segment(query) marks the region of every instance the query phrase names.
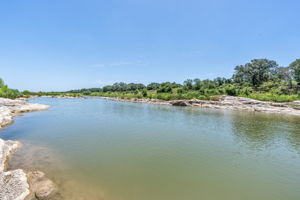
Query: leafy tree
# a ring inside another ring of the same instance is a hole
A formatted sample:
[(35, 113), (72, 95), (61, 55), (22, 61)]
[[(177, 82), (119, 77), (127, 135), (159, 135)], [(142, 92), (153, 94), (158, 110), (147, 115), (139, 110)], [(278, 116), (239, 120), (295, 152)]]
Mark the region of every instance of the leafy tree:
[(278, 67), (275, 72), (274, 77), (277, 79), (272, 81), (277, 82), (284, 81), (289, 88), (292, 88), (293, 74), (293, 72), (291, 68), (289, 67)]
[(274, 73), (274, 72), (278, 66), (278, 64), (274, 61), (266, 59), (253, 59), (255, 60), (251, 60), (251, 62), (244, 65), (237, 66), (235, 69), (235, 73), (233, 76), (233, 78), (236, 83), (243, 84), (247, 83), (255, 87), (257, 87), (263, 83), (264, 82), (269, 81)]
[(188, 79), (184, 81), (184, 86), (188, 89), (192, 89), (193, 85), (193, 80), (192, 79)]
[(214, 79), (214, 82), (219, 86), (226, 84), (227, 80), (226, 78), (225, 78), (218, 77)]
[(9, 98), (14, 99), (21, 96), (22, 94), (17, 90), (12, 89), (8, 88), (7, 84), (6, 86), (4, 82), (0, 77), (0, 97)]
[(300, 86), (300, 59), (298, 59), (296, 60), (289, 65), (289, 67), (293, 70), (293, 74), (294, 78), (297, 82), (298, 86)]
[(160, 86), (160, 84), (158, 83), (153, 82), (147, 85), (147, 87), (148, 90), (155, 90), (159, 88)]

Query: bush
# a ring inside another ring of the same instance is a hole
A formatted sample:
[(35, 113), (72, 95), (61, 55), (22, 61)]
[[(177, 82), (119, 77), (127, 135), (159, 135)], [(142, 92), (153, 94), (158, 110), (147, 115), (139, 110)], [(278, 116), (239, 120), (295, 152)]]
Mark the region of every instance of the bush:
[(242, 95), (246, 95), (247, 96), (251, 94), (252, 92), (253, 94), (253, 89), (250, 87), (245, 87), (241, 89), (240, 89), (239, 93)]
[(14, 99), (22, 96), (22, 93), (21, 93), (17, 90), (12, 89), (8, 88), (8, 86), (4, 84), (5, 83), (1, 80), (3, 79), (0, 79), (0, 97)]
[(236, 96), (237, 95), (237, 91), (234, 85), (227, 85), (225, 88), (225, 90), (226, 94), (232, 96)]
[(142, 90), (142, 95), (143, 97), (147, 97), (147, 90), (145, 89)]

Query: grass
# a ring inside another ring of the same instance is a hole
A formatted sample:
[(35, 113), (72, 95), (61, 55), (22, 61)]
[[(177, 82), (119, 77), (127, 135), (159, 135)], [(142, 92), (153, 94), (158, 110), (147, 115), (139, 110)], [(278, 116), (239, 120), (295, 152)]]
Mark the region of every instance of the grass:
[(253, 94), (245, 95), (241, 95), (241, 96), (257, 100), (264, 101), (282, 102), (290, 102), (298, 100), (300, 100), (300, 97), (297, 95), (281, 95), (269, 93), (251, 93)]

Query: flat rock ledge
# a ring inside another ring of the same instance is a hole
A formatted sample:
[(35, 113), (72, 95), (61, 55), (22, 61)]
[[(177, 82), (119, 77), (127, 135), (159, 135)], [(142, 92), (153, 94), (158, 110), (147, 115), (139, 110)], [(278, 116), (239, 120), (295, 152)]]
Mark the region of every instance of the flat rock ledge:
[[(25, 173), (25, 171), (21, 169), (6, 171), (7, 161), (13, 152), (14, 153), (17, 149), (22, 144), (17, 141), (5, 141), (0, 138), (0, 200), (19, 200), (30, 199), (38, 199), (45, 200), (54, 193), (55, 189), (53, 182), (46, 178), (43, 172), (38, 171)], [(13, 100), (2, 98), (0, 98), (0, 128), (2, 128), (13, 122), (13, 117), (21, 114), (27, 112), (37, 111), (41, 110), (45, 110), (49, 108), (49, 106), (38, 104), (30, 104), (23, 100)]]
[(131, 99), (125, 99), (109, 97), (101, 97), (104, 99), (117, 101), (128, 102), (140, 103), (155, 104), (163, 105), (182, 106), (196, 107), (205, 108), (224, 109), (237, 110), (242, 110), (260, 112), (271, 113), (286, 114), (291, 115), (300, 116), (300, 101), (288, 102), (281, 103), (261, 101), (255, 100), (249, 98), (228, 96), (224, 95), (216, 96), (215, 100), (200, 100), (196, 99), (186, 100), (174, 100), (168, 101), (156, 99), (139, 99), (135, 98)]
[(49, 106), (40, 104), (32, 104), (27, 102), (23, 100), (14, 100), (2, 98), (0, 98), (0, 128), (2, 128), (12, 123), (13, 121), (13, 117), (18, 116), (16, 115), (21, 115), (22, 113), (29, 112), (44, 110), (46, 110), (50, 107)]

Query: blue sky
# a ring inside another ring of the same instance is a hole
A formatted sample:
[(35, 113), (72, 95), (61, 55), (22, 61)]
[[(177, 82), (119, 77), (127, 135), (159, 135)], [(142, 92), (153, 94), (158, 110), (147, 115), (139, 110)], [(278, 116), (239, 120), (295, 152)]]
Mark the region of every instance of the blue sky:
[(65, 90), (88, 87), (98, 87), (120, 81), (149, 83), (150, 82), (175, 81), (181, 83), (188, 78), (213, 78), (218, 76), (230, 77), (236, 65), (243, 64), (254, 58), (266, 58), (275, 60), (281, 65), (287, 65), (300, 56), (300, 0), (145, 0), (25, 0), (15, 0), (13, 1), (0, 1), (0, 75), (10, 87), (22, 90), (27, 89), (35, 91)]

